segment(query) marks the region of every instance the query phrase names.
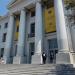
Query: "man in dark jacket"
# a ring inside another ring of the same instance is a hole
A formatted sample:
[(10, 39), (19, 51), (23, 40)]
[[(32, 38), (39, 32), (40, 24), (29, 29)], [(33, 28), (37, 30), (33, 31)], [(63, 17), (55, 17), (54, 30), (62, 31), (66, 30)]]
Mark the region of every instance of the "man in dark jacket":
[(43, 63), (44, 64), (46, 64), (46, 55), (44, 51), (42, 55)]

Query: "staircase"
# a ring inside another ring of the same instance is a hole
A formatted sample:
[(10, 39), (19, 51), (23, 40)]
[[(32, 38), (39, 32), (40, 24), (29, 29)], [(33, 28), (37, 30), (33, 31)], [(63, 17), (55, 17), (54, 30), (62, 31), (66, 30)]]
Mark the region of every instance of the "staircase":
[(39, 65), (34, 65), (24, 64), (16, 65), (18, 64), (13, 64), (11, 65), (0, 65), (0, 75), (75, 75), (75, 67), (74, 69), (72, 65), (59, 65), (53, 64)]

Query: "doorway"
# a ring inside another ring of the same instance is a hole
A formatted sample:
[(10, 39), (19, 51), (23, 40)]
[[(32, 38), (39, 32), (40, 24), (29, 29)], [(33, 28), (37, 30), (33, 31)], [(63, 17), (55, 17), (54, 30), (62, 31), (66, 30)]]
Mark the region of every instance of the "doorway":
[(54, 64), (52, 63), (56, 63), (56, 55), (58, 52), (58, 48), (57, 39), (55, 38), (51, 38), (53, 39), (48, 39), (48, 62)]
[(31, 65), (32, 56), (34, 55), (35, 49), (35, 43), (33, 42), (32, 41), (29, 45), (29, 62)]

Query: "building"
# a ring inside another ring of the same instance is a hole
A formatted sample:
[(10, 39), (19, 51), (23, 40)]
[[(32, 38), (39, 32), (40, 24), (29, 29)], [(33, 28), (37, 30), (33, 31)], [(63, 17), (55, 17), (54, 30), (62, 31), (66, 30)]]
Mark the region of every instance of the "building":
[(63, 64), (75, 64), (75, 20), (75, 15), (74, 10), (75, 12), (74, 2), (71, 0), (12, 0), (8, 5), (9, 13), (5, 16), (0, 18), (0, 53), (0, 57), (4, 62), (4, 64), (37, 64), (41, 64), (42, 62), (42, 53), (45, 52), (47, 56), (47, 60), (46, 63)]

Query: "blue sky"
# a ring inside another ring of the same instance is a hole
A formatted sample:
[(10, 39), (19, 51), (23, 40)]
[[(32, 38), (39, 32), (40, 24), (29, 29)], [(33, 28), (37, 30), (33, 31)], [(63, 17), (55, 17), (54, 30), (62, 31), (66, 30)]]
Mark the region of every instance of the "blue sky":
[(7, 8), (7, 4), (10, 3), (8, 2), (12, 0), (0, 0), (0, 14), (1, 16), (5, 15), (8, 11)]

